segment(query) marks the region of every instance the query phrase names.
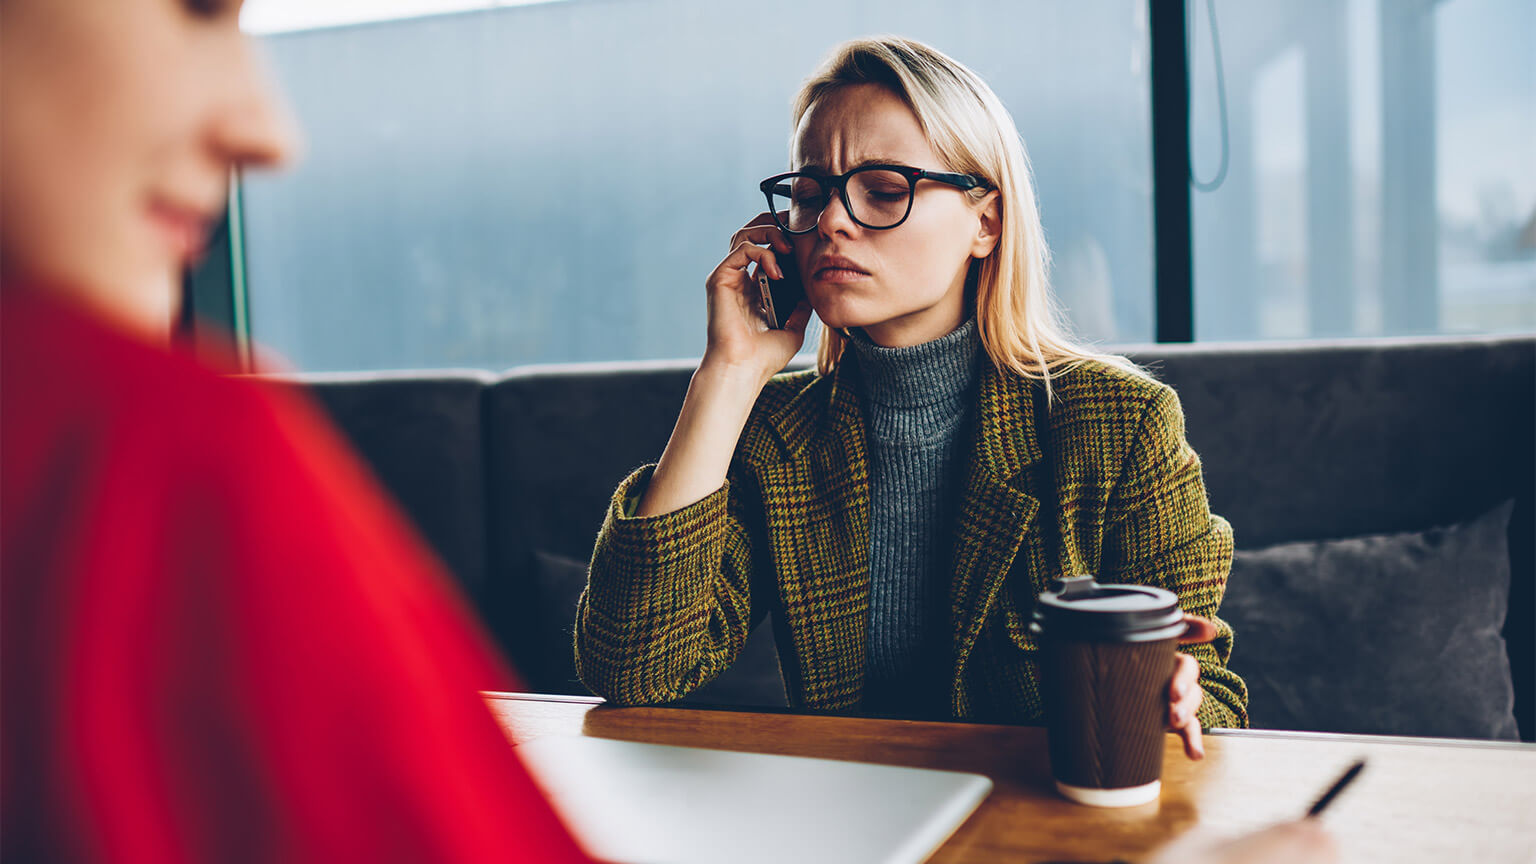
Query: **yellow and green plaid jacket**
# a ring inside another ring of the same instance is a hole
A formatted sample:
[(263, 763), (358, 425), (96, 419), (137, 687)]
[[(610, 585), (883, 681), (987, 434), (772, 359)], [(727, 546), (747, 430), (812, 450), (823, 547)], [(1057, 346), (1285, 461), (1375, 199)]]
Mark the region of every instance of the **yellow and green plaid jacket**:
[[(777, 376), (765, 387), (741, 436), (723, 488), (672, 514), (641, 518), (626, 516), (629, 503), (643, 491), (654, 465), (635, 471), (616, 491), (596, 543), (586, 590), (578, 606), (575, 637), (576, 668), (589, 689), (619, 704), (660, 703), (682, 698), (732, 665), (756, 622), (772, 611), (788, 699), (797, 710), (857, 712), (866, 671), (870, 593), (870, 496), (863, 419), (849, 366), (857, 360), (845, 354), (843, 367), (825, 378), (812, 371)], [(1175, 592), (1184, 610), (1213, 618), (1222, 600), (1233, 549), (1230, 525), (1209, 511), (1198, 459), (1185, 440), (1181, 407), (1172, 388), (1106, 364), (1090, 363), (1056, 377), (1047, 433), (1054, 472), (1044, 470), (1029, 381), (982, 360), (969, 462), (955, 527), (950, 605), (952, 659), (951, 712), (955, 718), (1031, 723), (1042, 716), (1036, 638), (1027, 628), (1035, 597), (1057, 576), (1092, 572), (1103, 582), (1152, 584)], [(1205, 698), (1197, 716), (1205, 727), (1246, 727), (1246, 686), (1225, 666), (1232, 648), (1232, 629), (1218, 618), (1218, 640), (1184, 648), (1199, 661)], [(1053, 520), (1040, 518), (1050, 475), (1055, 479)]]

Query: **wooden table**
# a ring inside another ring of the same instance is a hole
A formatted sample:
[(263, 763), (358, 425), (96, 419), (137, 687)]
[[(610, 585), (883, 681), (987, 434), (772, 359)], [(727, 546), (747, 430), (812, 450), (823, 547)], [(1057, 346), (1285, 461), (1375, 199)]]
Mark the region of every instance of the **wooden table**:
[(516, 743), (548, 736), (582, 735), (656, 743), (860, 761), (976, 772), (991, 777), (996, 785), (988, 799), (932, 858), (934, 862), (1034, 862), (1060, 859), (1089, 861), (1132, 860), (1197, 826), (1216, 835), (1231, 835), (1301, 815), (1319, 793), (1356, 758), (1368, 758), (1367, 770), (1324, 816), (1346, 862), (1528, 864), (1536, 861), (1536, 745), (1508, 743), (1233, 730), (1206, 734), (1206, 759), (1190, 763), (1176, 737), (1168, 736), (1161, 800), (1125, 809), (1091, 809), (1060, 799), (1051, 788), (1045, 734), (1042, 728), (671, 708), (615, 708), (592, 698), (487, 693), (488, 704)]

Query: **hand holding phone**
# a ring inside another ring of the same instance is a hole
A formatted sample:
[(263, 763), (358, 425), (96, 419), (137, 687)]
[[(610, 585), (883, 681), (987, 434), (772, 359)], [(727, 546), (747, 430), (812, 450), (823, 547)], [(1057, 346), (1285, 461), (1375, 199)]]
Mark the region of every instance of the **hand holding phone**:
[(791, 255), (778, 256), (779, 264), (785, 278), (778, 280), (771, 279), (760, 265), (757, 270), (756, 280), (760, 296), (760, 308), (769, 327), (773, 329), (783, 329), (787, 321), (806, 297), (797, 264)]

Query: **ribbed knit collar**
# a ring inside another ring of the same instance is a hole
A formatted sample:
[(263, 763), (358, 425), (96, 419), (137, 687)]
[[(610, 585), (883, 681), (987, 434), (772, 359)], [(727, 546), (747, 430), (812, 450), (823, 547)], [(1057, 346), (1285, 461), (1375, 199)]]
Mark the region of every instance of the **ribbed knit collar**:
[(851, 330), (850, 344), (857, 357), (864, 400), (889, 408), (911, 408), (946, 403), (959, 405), (967, 402), (977, 376), (980, 341), (973, 316), (949, 334), (929, 342), (904, 348), (886, 348), (873, 342), (859, 329)]

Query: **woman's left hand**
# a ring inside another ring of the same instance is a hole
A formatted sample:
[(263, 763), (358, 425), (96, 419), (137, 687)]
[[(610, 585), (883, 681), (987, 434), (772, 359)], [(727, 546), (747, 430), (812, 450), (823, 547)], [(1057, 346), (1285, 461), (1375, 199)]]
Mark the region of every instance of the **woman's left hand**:
[[(1187, 757), (1195, 761), (1204, 757), (1204, 751), (1201, 727), (1195, 714), (1203, 699), (1203, 690), (1199, 685), (1199, 665), (1193, 656), (1178, 652), (1175, 671), (1170, 685), (1169, 700), (1169, 729), (1182, 736)], [(1179, 640), (1180, 644), (1205, 643), (1213, 641), (1217, 634), (1216, 626), (1210, 619), (1185, 613), (1184, 620), (1188, 628)]]

